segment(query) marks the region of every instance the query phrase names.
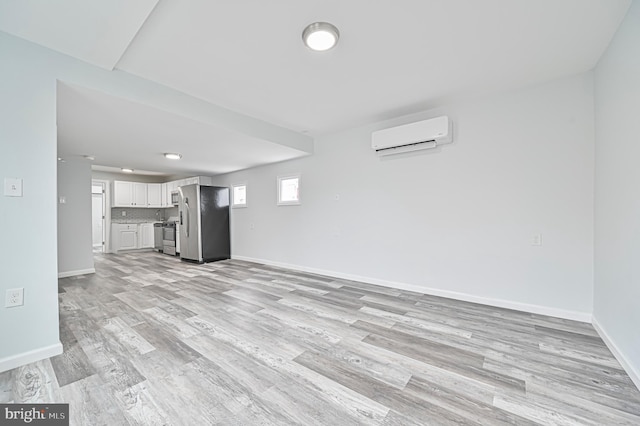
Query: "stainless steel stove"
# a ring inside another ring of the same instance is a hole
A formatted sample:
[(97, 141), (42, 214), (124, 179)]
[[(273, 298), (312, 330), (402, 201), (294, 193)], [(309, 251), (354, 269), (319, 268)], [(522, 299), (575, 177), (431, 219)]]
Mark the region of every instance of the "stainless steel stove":
[(177, 255), (176, 248), (176, 222), (168, 222), (163, 225), (163, 253), (170, 255), (175, 256)]

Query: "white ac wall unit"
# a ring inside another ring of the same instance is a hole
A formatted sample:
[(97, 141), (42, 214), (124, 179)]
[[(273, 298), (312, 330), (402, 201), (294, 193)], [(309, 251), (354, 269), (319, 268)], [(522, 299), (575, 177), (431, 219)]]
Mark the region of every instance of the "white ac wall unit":
[(435, 118), (372, 132), (372, 147), (378, 155), (382, 156), (396, 154), (425, 149), (434, 148), (439, 145), (452, 143), (452, 124), (447, 115)]

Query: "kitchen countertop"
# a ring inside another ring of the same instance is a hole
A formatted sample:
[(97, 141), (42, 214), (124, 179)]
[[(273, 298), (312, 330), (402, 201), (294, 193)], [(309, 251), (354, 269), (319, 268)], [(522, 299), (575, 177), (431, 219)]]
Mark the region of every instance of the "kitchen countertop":
[(141, 219), (134, 219), (130, 220), (112, 220), (112, 224), (134, 224), (153, 223), (161, 223), (164, 221), (158, 220), (154, 221)]

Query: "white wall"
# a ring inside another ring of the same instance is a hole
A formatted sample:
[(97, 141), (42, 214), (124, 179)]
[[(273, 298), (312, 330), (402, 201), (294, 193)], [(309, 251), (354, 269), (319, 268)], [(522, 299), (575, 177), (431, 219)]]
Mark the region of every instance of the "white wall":
[[(1, 277), (0, 288), (0, 372), (35, 358), (41, 358), (62, 352), (58, 332), (56, 237), (56, 166), (55, 77), (43, 78), (48, 72), (47, 58), (29, 58), (28, 52), (25, 57), (13, 39), (0, 33), (0, 51), (3, 55), (0, 70), (0, 142), (3, 153), (0, 157), (0, 169), (2, 176), (23, 178), (24, 196), (20, 198), (0, 197), (0, 220), (3, 225), (3, 242), (0, 246)], [(6, 288), (24, 287), (24, 306), (9, 308), (3, 307)]]
[[(593, 172), (594, 154), (592, 74), (585, 74), (515, 93), (423, 113), (317, 138), (314, 156), (217, 177), (218, 184), (248, 183), (248, 208), (232, 210), (232, 254), (237, 258), (259, 260), (432, 293), (589, 321), (592, 307), (593, 277)], [(453, 144), (415, 155), (381, 159), (370, 149), (370, 135), (372, 130), (444, 114), (448, 114), (455, 124)], [(276, 207), (276, 179), (277, 175), (302, 172), (302, 206)], [(531, 246), (532, 237), (543, 233), (543, 247)]]
[(92, 224), (91, 173), (91, 166), (88, 161), (68, 159), (64, 162), (58, 162), (58, 199), (64, 196), (66, 203), (58, 203), (58, 275), (63, 276), (77, 275), (79, 273), (89, 273), (94, 271), (94, 265), (92, 249)]
[(20, 198), (0, 197), (0, 220), (7, 225), (3, 231), (3, 242), (0, 246), (0, 298), (3, 302), (6, 289), (22, 286), (25, 290), (25, 302), (23, 307), (5, 308), (0, 302), (0, 371), (53, 355), (61, 352), (58, 327), (57, 275), (56, 100), (57, 80), (90, 88), (234, 130), (244, 134), (259, 135), (269, 141), (282, 140), (285, 145), (309, 149), (311, 138), (230, 111), (177, 91), (120, 71), (109, 71), (95, 67), (10, 35), (0, 32), (0, 147), (3, 153), (0, 157), (0, 173), (3, 177), (16, 177), (24, 179), (24, 196)]
[(113, 180), (134, 182), (151, 183), (163, 183), (167, 181), (167, 178), (164, 176), (157, 176), (143, 175), (120, 173), (113, 173), (109, 172), (97, 171), (93, 170), (91, 174), (93, 179), (104, 180), (108, 180), (112, 186)]
[(640, 5), (637, 1), (632, 4), (612, 43), (598, 65), (595, 72), (596, 122), (595, 238), (596, 243), (595, 262), (594, 324), (598, 327), (640, 389), (640, 176), (640, 121), (638, 115), (640, 111)]

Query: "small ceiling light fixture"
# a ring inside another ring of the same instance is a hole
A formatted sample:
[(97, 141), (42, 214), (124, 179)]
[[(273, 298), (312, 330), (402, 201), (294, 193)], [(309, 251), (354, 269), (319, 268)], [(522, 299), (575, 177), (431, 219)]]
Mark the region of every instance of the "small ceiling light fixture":
[(340, 35), (338, 29), (332, 24), (325, 22), (316, 22), (307, 26), (302, 33), (303, 40), (306, 46), (315, 51), (325, 51), (334, 47), (337, 43)]
[(62, 157), (58, 157), (57, 160), (60, 162), (65, 162), (65, 161)]
[(168, 159), (174, 160), (178, 160), (182, 158), (182, 155), (178, 153), (164, 153), (164, 157)]
[(95, 160), (95, 157), (90, 155), (85, 155), (83, 156), (86, 160), (93, 161)]
[(133, 173), (134, 170), (130, 168), (121, 168), (122, 172), (129, 173)]

